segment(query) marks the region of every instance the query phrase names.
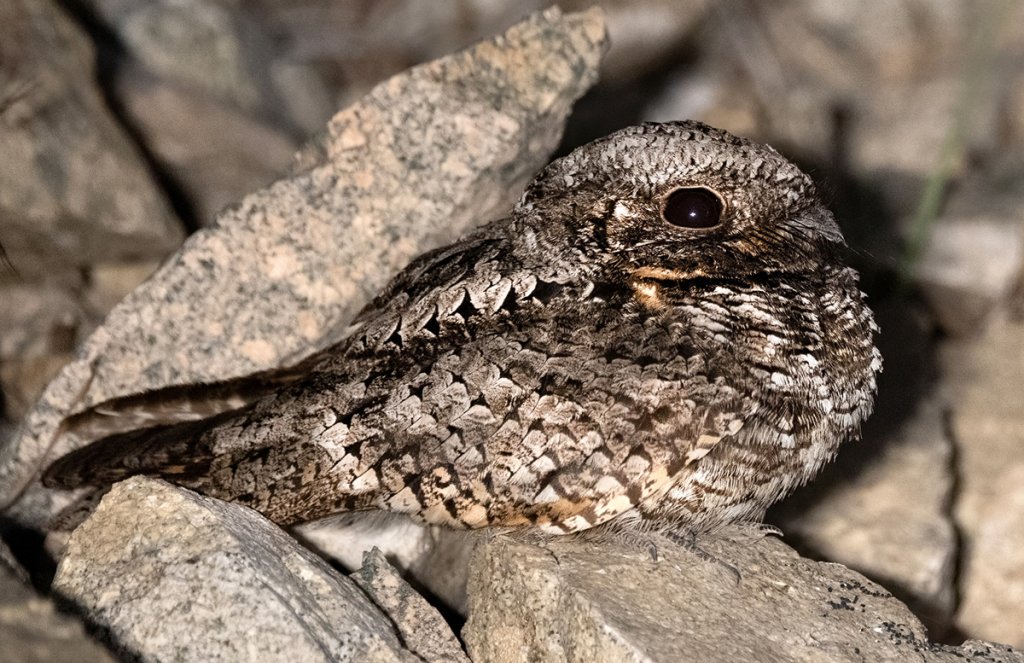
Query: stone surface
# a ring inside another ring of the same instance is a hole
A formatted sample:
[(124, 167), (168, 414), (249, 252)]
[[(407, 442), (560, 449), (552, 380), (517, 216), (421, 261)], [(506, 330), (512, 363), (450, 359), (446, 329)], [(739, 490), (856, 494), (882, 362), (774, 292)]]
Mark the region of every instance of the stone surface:
[(952, 334), (969, 334), (978, 331), (989, 313), (1006, 300), (1018, 283), (1024, 267), (1024, 212), (1017, 209), (1016, 218), (1010, 219), (982, 215), (964, 218), (945, 216), (932, 226), (926, 249), (916, 270), (916, 279), (943, 329)]
[(322, 0), (295, 0), (285, 3), (268, 0), (256, 0), (246, 5), (253, 8), (253, 14), (276, 35), (287, 35), (285, 53), (291, 60), (302, 63), (315, 62), (331, 71), (327, 78), (344, 81), (339, 91), (348, 98), (363, 94), (370, 85), (411, 65), (464, 47), (476, 40), (505, 29), (530, 12), (555, 4), (565, 11), (579, 11), (598, 5), (607, 13), (611, 47), (601, 67), (602, 82), (623, 82), (645, 77), (659, 67), (672, 64), (704, 17), (708, 3), (703, 0), (691, 0), (682, 3), (669, 0), (526, 0), (514, 3), (491, 0), (424, 3), (413, 0), (379, 0), (365, 4), (341, 3)]
[(22, 360), (47, 356), (57, 353), (67, 353), (73, 350), (83, 327), (89, 326), (91, 319), (84, 307), (76, 299), (73, 288), (57, 284), (37, 283), (18, 283), (0, 286), (0, 362), (17, 359)]
[(294, 531), (321, 554), (349, 569), (359, 569), (366, 553), (378, 547), (400, 571), (432, 594), (437, 600), (456, 613), (465, 615), (467, 571), (473, 549), (484, 533), (459, 531), (416, 523), (403, 516), (371, 512), (349, 514), (297, 526)]
[(120, 262), (103, 262), (92, 265), (88, 273), (88, 284), (85, 290), (84, 298), (91, 311), (105, 314), (154, 273), (159, 267), (159, 263), (154, 261), (122, 261)]
[(1024, 168), (1015, 167), (1005, 170), (996, 162), (989, 173), (973, 175), (956, 188), (944, 203), (941, 215), (929, 226), (922, 252), (914, 271), (915, 280), (943, 330), (952, 335), (973, 334), (983, 330), (991, 312), (1005, 305), (1024, 278), (1024, 190)]
[(942, 355), (943, 367), (950, 381), (951, 403), (950, 423), (958, 458), (959, 484), (956, 518), (964, 540), (965, 556), (962, 562), (960, 590), (961, 598), (956, 624), (966, 633), (1024, 647), (1024, 520), (1020, 516), (1024, 507), (1024, 412), (1021, 406), (1024, 389), (1024, 322), (998, 316), (978, 338), (952, 341), (944, 345)]
[(298, 146), (293, 138), (273, 125), (239, 110), (216, 98), (148, 75), (136, 67), (119, 74), (115, 88), (127, 119), (144, 138), (147, 146), (161, 167), (184, 193), (199, 224), (208, 225), (223, 208), (239, 200), (246, 194), (268, 184), (286, 171)]
[(76, 341), (89, 332), (99, 320), (99, 315), (77, 300), (76, 292), (81, 287), (75, 283), (58, 282), (30, 283), (16, 282), (0, 286), (0, 400), (0, 412), (11, 421), (18, 421), (28, 412), (47, 384), (63, 366), (72, 360)]
[(58, 612), (52, 601), (37, 595), (26, 583), (25, 574), (20, 571), (6, 547), (0, 541), (0, 661), (15, 663), (114, 663), (114, 657), (86, 635), (80, 622), (72, 617)]
[[(94, 20), (116, 35), (121, 48), (128, 52), (133, 60), (158, 79), (191, 89), (199, 96), (219, 100), (255, 118), (261, 117), (285, 128), (295, 128), (297, 124), (291, 115), (286, 91), (278, 86), (275, 66), (280, 61), (274, 38), (242, 3), (205, 0), (82, 0), (81, 4), (89, 10)], [(302, 95), (296, 86), (301, 84), (315, 93), (323, 84), (314, 71), (307, 70), (301, 83), (293, 80), (287, 92)], [(326, 120), (332, 109), (328, 105), (308, 130), (314, 130)]]
[[(453, 240), (466, 229), (502, 214), (555, 147), (571, 105), (592, 83), (605, 45), (604, 23), (599, 11), (564, 16), (553, 9), (517, 25), (503, 35), (461, 53), (414, 69), (378, 86), (363, 101), (337, 115), (319, 139), (301, 153), (292, 176), (250, 196), (218, 218), (216, 227), (197, 233), (159, 272), (118, 306), (81, 349), (79, 359), (61, 373), (26, 420), (26, 434), (0, 451), (0, 505), (9, 504), (28, 485), (47, 452), (53, 457), (70, 449), (66, 440), (53, 441), (60, 421), (67, 415), (113, 397), (179, 384), (216, 381), (293, 362), (335, 340), (362, 305), (417, 253)], [(52, 493), (36, 487), (11, 515), (38, 524), (52, 512)]]
[(391, 623), (355, 585), (270, 522), (249, 509), (208, 499), (158, 480), (134, 478), (114, 486), (91, 517), (73, 533), (58, 569), (53, 588), (111, 636), (121, 656), (135, 656), (148, 661), (418, 661), (402, 644)]
[(3, 413), (11, 421), (19, 421), (28, 413), (47, 385), (63, 367), (73, 360), (74, 355), (70, 353), (58, 353), (43, 356), (17, 360), (9, 360), (0, 364), (0, 390), (3, 394)]
[(441, 663), (470, 663), (459, 642), (439, 612), (414, 590), (388, 562), (383, 553), (375, 548), (363, 556), (363, 566), (352, 577), (377, 606), (389, 616), (396, 627), (405, 646), (425, 661)]
[(817, 558), (842, 563), (889, 587), (916, 610), (934, 635), (941, 636), (950, 623), (955, 606), (955, 567), (959, 552), (955, 530), (949, 511), (953, 492), (952, 444), (945, 429), (945, 406), (935, 394), (915, 404), (900, 428), (875, 447), (870, 459), (853, 467), (841, 458), (834, 467), (773, 515), (772, 520), (801, 548)]
[[(536, 546), (499, 537), (479, 549), (472, 566), (470, 584), (470, 617), (462, 633), (472, 660), (481, 662), (546, 661), (888, 661), (1024, 661), (1024, 655), (1001, 645), (971, 641), (958, 648), (929, 644), (923, 625), (886, 590), (843, 566), (804, 560), (775, 538), (755, 539), (744, 533), (738, 538), (702, 538), (697, 544), (718, 561), (709, 561), (666, 542), (658, 547), (659, 559), (654, 562), (646, 550), (610, 542), (600, 544), (558, 541)], [(731, 565), (742, 574), (740, 581), (724, 564)]]
[[(597, 3), (606, 12), (611, 46), (602, 67), (602, 83), (612, 85), (631, 82), (654, 71), (659, 67), (679, 59), (679, 53), (707, 16), (710, 3), (705, 0), (689, 0), (685, 3), (674, 0), (585, 0), (562, 0), (558, 3), (563, 9), (582, 10)], [(686, 119), (691, 116), (676, 116), (674, 120)]]
[(179, 245), (184, 234), (160, 192), (155, 187), (143, 159), (111, 116), (93, 79), (94, 50), (86, 35), (50, 0), (4, 0), (0, 5), (0, 181), (0, 215), (2, 240), (8, 256), (23, 278), (30, 279), (56, 272), (72, 272), (98, 259), (115, 259), (129, 256), (163, 257)]
[(337, 107), (327, 85), (314, 66), (287, 60), (280, 51), (289, 40), (286, 35), (274, 35), (244, 4), (202, 0), (83, 0), (80, 4), (107, 32), (99, 41), (116, 37), (116, 45), (105, 44), (117, 63), (106, 71), (111, 94), (124, 118), (160, 168), (163, 180), (181, 199), (185, 217), (197, 226), (207, 226), (221, 209), (275, 179), (286, 170), (300, 138), (320, 130)]

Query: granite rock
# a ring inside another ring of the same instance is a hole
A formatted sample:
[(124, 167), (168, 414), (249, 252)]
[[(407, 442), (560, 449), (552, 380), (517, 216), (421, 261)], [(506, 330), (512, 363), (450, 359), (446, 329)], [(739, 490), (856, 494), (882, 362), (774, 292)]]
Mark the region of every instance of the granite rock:
[(0, 661), (23, 663), (114, 663), (115, 659), (109, 652), (88, 636), (79, 620), (58, 611), (53, 601), (38, 595), (27, 583), (27, 576), (20, 568), (2, 542), (0, 542)]
[(3, 0), (0, 4), (0, 186), (0, 218), (3, 222), (1, 240), (11, 261), (24, 279), (31, 280), (61, 272), (73, 272), (97, 260), (133, 257), (163, 257), (179, 245), (184, 232), (154, 182), (141, 155), (111, 115), (94, 80), (94, 50), (86, 34), (51, 0)]
[(201, 226), (209, 225), (222, 209), (281, 176), (289, 167), (298, 143), (291, 135), (254, 114), (244, 112), (212, 95), (203, 94), (191, 88), (153, 76), (137, 67), (125, 67), (117, 77), (114, 88), (127, 120), (144, 140), (147, 148), (184, 196), (197, 223)]
[(1024, 518), (1024, 454), (1024, 412), (1021, 407), (1024, 390), (1024, 323), (998, 315), (979, 336), (948, 341), (942, 348), (942, 365), (949, 379), (951, 409), (949, 419), (957, 456), (959, 486), (955, 514), (966, 551), (961, 566), (960, 601), (956, 622), (963, 632), (1024, 647)]
[(148, 661), (411, 661), (420, 660), (402, 645), (392, 623), (353, 582), (333, 570), (328, 564), (252, 510), (203, 497), (158, 480), (136, 477), (114, 486), (90, 518), (73, 532), (54, 581), (54, 589), (108, 635), (120, 655)]
[(441, 527), (419, 524), (402, 515), (367, 512), (361, 512), (299, 525), (292, 531), (322, 555), (349, 569), (358, 569), (367, 553), (378, 548), (407, 577), (413, 580), (451, 611), (461, 615), (466, 614), (466, 595), (467, 571), (473, 550), (480, 539), (486, 537), (486, 533), (459, 531)]
[(381, 610), (390, 617), (399, 633), (405, 646), (425, 661), (440, 663), (470, 663), (459, 642), (439, 612), (408, 584), (394, 567), (390, 565), (382, 552), (376, 548), (364, 554), (362, 567), (352, 576), (355, 581)]
[(499, 537), (478, 549), (471, 571), (469, 590), (470, 617), (462, 633), (473, 661), (493, 663), (528, 661), (763, 661), (986, 661), (1024, 662), (1024, 655), (1005, 646), (971, 640), (956, 648), (929, 643), (923, 625), (885, 589), (841, 565), (804, 560), (776, 538), (755, 538), (748, 532), (697, 540), (707, 559), (665, 541), (655, 562), (645, 547), (608, 542), (598, 545), (561, 540), (538, 546)]

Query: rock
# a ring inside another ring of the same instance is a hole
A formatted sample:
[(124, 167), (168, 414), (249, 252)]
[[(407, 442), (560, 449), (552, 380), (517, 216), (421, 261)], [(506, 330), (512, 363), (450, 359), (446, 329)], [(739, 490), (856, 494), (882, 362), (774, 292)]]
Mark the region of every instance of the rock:
[[(371, 86), (409, 66), (462, 48), (488, 35), (503, 30), (528, 13), (553, 4), (547, 0), (529, 0), (514, 3), (479, 0), (427, 3), (410, 0), (380, 0), (361, 6), (317, 0), (300, 0), (287, 3), (257, 2), (253, 12), (272, 34), (285, 35), (287, 57), (299, 63), (317, 63), (331, 71), (329, 78), (345, 82), (339, 92), (351, 99), (363, 94)], [(675, 59), (702, 21), (709, 3), (703, 0), (681, 3), (670, 0), (562, 0), (556, 4), (564, 11), (580, 11), (596, 5), (606, 11), (611, 47), (602, 65), (602, 84), (636, 81)]]
[[(572, 103), (593, 83), (606, 40), (600, 12), (565, 15), (551, 9), (511, 28), (507, 33), (461, 53), (416, 68), (378, 86), (363, 101), (337, 115), (320, 138), (301, 153), (292, 176), (250, 196), (218, 218), (216, 226), (193, 235), (183, 249), (110, 313), (104, 325), (82, 346), (78, 360), (64, 369), (26, 419), (26, 434), (0, 450), (0, 508), (12, 502), (32, 480), (47, 453), (51, 458), (71, 449), (67, 438), (53, 439), (63, 417), (110, 398), (174, 385), (218, 381), (293, 362), (341, 337), (349, 320), (414, 255), (451, 241), (470, 228), (504, 212), (556, 146)], [(38, 525), (54, 511), (54, 493), (35, 486), (9, 517)]]
[(359, 569), (367, 553), (374, 549), (380, 549), (405, 576), (414, 580), (448, 608), (461, 616), (466, 614), (466, 587), (469, 559), (476, 544), (485, 533), (457, 531), (442, 527), (420, 525), (400, 515), (363, 512), (343, 515), (297, 526), (293, 529), (301, 539), (309, 544), (321, 554), (349, 569)]
[(19, 283), (0, 287), (0, 362), (38, 358), (55, 354), (72, 352), (84, 329), (90, 327), (92, 320), (87, 312), (77, 300), (72, 288), (49, 283)]
[(159, 263), (154, 261), (126, 261), (124, 262), (105, 262), (92, 265), (88, 273), (88, 284), (85, 294), (85, 299), (91, 309), (104, 315), (154, 273), (159, 268)]
[(956, 446), (959, 475), (958, 496), (955, 513), (966, 553), (961, 566), (960, 590), (961, 602), (957, 615), (957, 625), (964, 632), (975, 636), (993, 639), (1024, 647), (1024, 535), (1024, 521), (1019, 517), (1024, 500), (1024, 413), (1021, 409), (1021, 395), (1024, 391), (1024, 322), (997, 316), (983, 334), (975, 338), (950, 341), (944, 345), (942, 355), (943, 367), (950, 383), (952, 409), (949, 423)]
[(54, 589), (76, 605), (88, 619), (109, 633), (120, 655), (150, 661), (413, 661), (418, 659), (402, 646), (392, 624), (355, 585), (255, 511), (206, 498), (158, 480), (136, 477), (113, 486), (92, 516), (73, 533), (54, 581)]
[(142, 137), (155, 159), (185, 195), (199, 224), (207, 226), (224, 207), (242, 198), (245, 194), (268, 184), (286, 171), (299, 144), (290, 136), (273, 125), (239, 110), (215, 97), (148, 75), (136, 68), (128, 68), (117, 77), (115, 89), (127, 119)]
[[(519, 661), (837, 661), (1024, 661), (1024, 655), (1002, 645), (969, 641), (959, 648), (930, 644), (923, 625), (888, 591), (843, 566), (802, 559), (776, 538), (753, 539), (747, 532), (734, 541), (724, 537), (698, 539), (698, 545), (716, 560), (707, 560), (671, 544), (658, 545), (658, 562), (641, 546), (630, 547), (613, 541), (597, 544), (558, 540), (539, 547), (500, 536), (479, 548), (472, 565), (469, 589), (470, 617), (462, 633), (472, 660), (491, 663)], [(739, 582), (727, 564), (741, 573)]]
[(0, 410), (10, 421), (18, 421), (26, 414), (50, 381), (62, 367), (72, 360), (76, 341), (93, 328), (99, 317), (76, 300), (75, 291), (81, 286), (47, 282), (0, 285)]
[(9, 360), (0, 364), (0, 391), (3, 395), (3, 413), (9, 420), (18, 421), (24, 417), (38, 399), (46, 386), (59, 372), (62, 368), (74, 359), (73, 353), (60, 353), (20, 360)]
[[(163, 82), (190, 89), (198, 96), (220, 101), (246, 114), (272, 121), (282, 128), (294, 128), (293, 118), (289, 117), (287, 100), (275, 84), (274, 64), (278, 56), (273, 37), (247, 9), (237, 3), (208, 0), (84, 0), (80, 4), (89, 10), (93, 19), (117, 36), (120, 45), (136, 63)], [(315, 72), (306, 71), (305, 86), (315, 88), (322, 84)], [(310, 129), (316, 129), (331, 113), (330, 107), (322, 109), (323, 114)]]
[(979, 181), (954, 195), (947, 203), (944, 213), (929, 227), (927, 241), (914, 272), (915, 280), (943, 330), (954, 335), (973, 334), (983, 329), (986, 319), (994, 309), (1006, 303), (1024, 275), (1024, 198), (1018, 194), (1024, 184), (1024, 178), (1018, 175), (1014, 183), (1003, 188), (1014, 193), (1001, 193)]
[(406, 647), (425, 661), (443, 663), (470, 663), (460, 644), (439, 612), (405, 582), (395, 568), (390, 565), (380, 549), (376, 549), (364, 554), (363, 567), (352, 577), (377, 606), (389, 616), (394, 623)]
[[(603, 0), (597, 3), (606, 12), (611, 46), (602, 67), (602, 85), (620, 85), (634, 81), (677, 59), (679, 54), (708, 13), (709, 2), (705, 0), (693, 0), (683, 3), (672, 0)], [(593, 0), (563, 0), (558, 4), (564, 9), (581, 10), (594, 4)], [(690, 116), (676, 116), (674, 120), (685, 119)]]
[(13, 423), (0, 417), (0, 445), (7, 443), (11, 440), (16, 433), (17, 430)]
[(951, 622), (955, 606), (955, 574), (958, 552), (956, 533), (949, 511), (953, 493), (952, 444), (945, 429), (945, 405), (934, 394), (915, 405), (899, 429), (887, 435), (882, 444), (871, 444), (873, 455), (859, 463), (844, 455), (797, 498), (787, 501), (771, 518), (784, 532), (814, 557), (842, 563), (893, 589), (928, 625), (932, 634), (941, 637)]
[(161, 193), (157, 189), (142, 158), (110, 114), (94, 81), (94, 52), (88, 37), (50, 0), (3, 0), (0, 4), (0, 149), (4, 159), (0, 171), (0, 218), (4, 219), (2, 242), (11, 261), (25, 280), (70, 272), (97, 261), (130, 257), (161, 258), (178, 246), (184, 234)]
[(279, 177), (288, 167), (300, 137), (319, 131), (337, 107), (325, 83), (315, 68), (288, 61), (280, 52), (285, 40), (276, 38), (246, 6), (212, 0), (150, 0), (125, 2), (121, 0), (85, 0), (81, 4), (91, 13), (91, 18), (117, 37), (118, 43), (110, 49), (119, 58), (108, 73), (110, 91), (124, 117), (159, 166), (171, 189), (182, 197), (188, 220), (200, 226), (208, 225), (222, 208)]
[(24, 572), (18, 567), (4, 544), (0, 541), (0, 660), (21, 663), (114, 663), (115, 659), (102, 647), (88, 637), (79, 621), (57, 611), (52, 601), (37, 595), (26, 583)]

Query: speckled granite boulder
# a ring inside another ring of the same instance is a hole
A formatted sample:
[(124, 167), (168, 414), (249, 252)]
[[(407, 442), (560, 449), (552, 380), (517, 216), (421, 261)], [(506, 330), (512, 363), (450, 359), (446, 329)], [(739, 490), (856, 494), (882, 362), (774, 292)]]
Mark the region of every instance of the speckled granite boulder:
[(86, 34), (52, 0), (1, 0), (0, 5), (0, 215), (4, 249), (21, 275), (28, 280), (63, 272), (72, 274), (92, 262), (130, 257), (163, 257), (179, 246), (185, 233), (155, 183), (141, 154), (111, 114), (95, 81), (93, 45)]
[(920, 621), (885, 589), (841, 565), (816, 562), (802, 558), (776, 538), (754, 539), (745, 534), (738, 537), (702, 538), (698, 544), (716, 560), (705, 559), (665, 541), (655, 562), (646, 549), (605, 542), (556, 541), (541, 547), (499, 537), (479, 548), (471, 570), (469, 591), (470, 617), (462, 633), (472, 660), (479, 663), (632, 661), (649, 662), (701, 661), (711, 663), (738, 661), (839, 662), (925, 661), (930, 663), (997, 662), (1024, 662), (1024, 655), (1004, 645), (970, 641), (958, 648), (931, 644)]
[(251, 509), (203, 497), (159, 480), (137, 477), (115, 485), (91, 517), (73, 533), (54, 582), (54, 590), (73, 602), (91, 622), (103, 627), (122, 656), (157, 661), (420, 661), (402, 643), (390, 619), (351, 581)]

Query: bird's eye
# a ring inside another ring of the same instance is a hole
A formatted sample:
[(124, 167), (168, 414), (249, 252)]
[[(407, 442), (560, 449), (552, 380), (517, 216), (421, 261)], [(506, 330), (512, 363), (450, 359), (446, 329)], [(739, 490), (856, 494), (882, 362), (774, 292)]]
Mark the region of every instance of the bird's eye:
[(702, 187), (690, 187), (675, 190), (669, 195), (662, 212), (663, 218), (670, 224), (678, 227), (698, 229), (716, 227), (720, 223), (723, 210), (723, 204), (720, 198), (710, 190)]

